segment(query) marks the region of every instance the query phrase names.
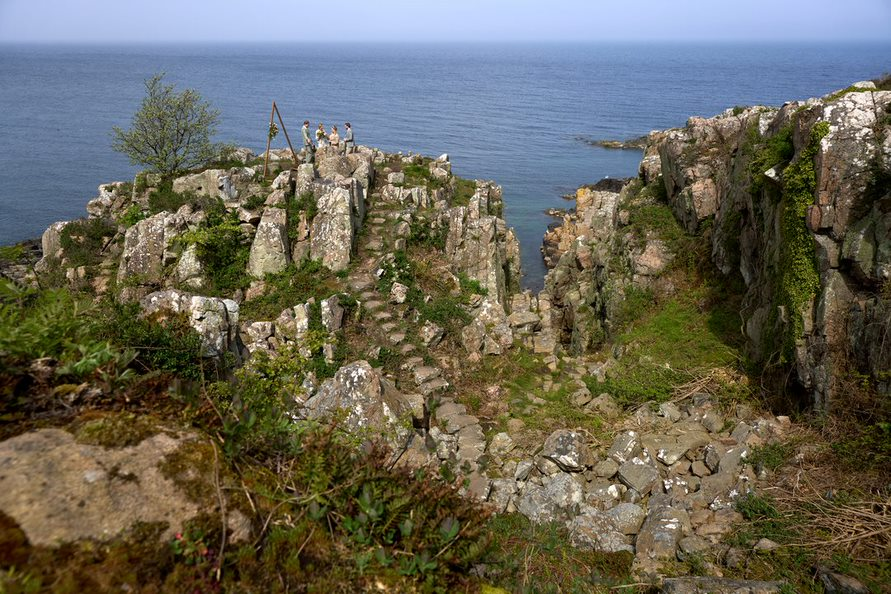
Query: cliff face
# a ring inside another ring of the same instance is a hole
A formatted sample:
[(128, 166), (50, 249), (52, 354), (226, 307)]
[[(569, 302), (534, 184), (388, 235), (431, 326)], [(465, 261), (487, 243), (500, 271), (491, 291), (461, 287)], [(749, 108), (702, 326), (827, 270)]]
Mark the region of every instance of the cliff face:
[(629, 243), (628, 215), (622, 216), (623, 204), (637, 203), (638, 208), (662, 193), (677, 220), (689, 234), (700, 233), (711, 245), (711, 260), (724, 275), (740, 275), (745, 285), (741, 315), (751, 357), (762, 365), (790, 364), (800, 385), (810, 392), (817, 407), (828, 408), (842, 393), (840, 376), (850, 368), (869, 375), (883, 394), (891, 393), (888, 371), (891, 367), (891, 301), (888, 294), (891, 272), (891, 91), (878, 91), (870, 81), (822, 98), (785, 104), (780, 110), (761, 107), (730, 110), (714, 118), (691, 118), (686, 127), (651, 134), (640, 169), (640, 180), (623, 189), (621, 194), (580, 191), (577, 211), (551, 239), (564, 253), (546, 280), (546, 293), (562, 307), (556, 315), (563, 330), (563, 342), (578, 352), (597, 343), (618, 319), (616, 301), (627, 301), (629, 287), (652, 287), (654, 266), (656, 275), (668, 256), (657, 238), (643, 236)]

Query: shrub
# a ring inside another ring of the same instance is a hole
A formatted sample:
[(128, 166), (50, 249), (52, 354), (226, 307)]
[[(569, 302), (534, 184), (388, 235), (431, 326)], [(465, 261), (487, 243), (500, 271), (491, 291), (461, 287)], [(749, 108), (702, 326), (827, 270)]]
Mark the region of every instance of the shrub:
[(211, 291), (220, 294), (230, 294), (237, 289), (247, 286), (251, 282), (246, 270), (250, 252), (250, 246), (243, 234), (237, 214), (233, 211), (227, 211), (220, 201), (215, 208), (209, 210), (207, 218), (200, 228), (182, 235), (182, 241), (196, 246), (196, 254), (213, 286)]
[(8, 281), (0, 282), (0, 360), (7, 371), (22, 372), (33, 359), (49, 357), (59, 362), (55, 374), (77, 380), (85, 379), (100, 371), (105, 374), (104, 379), (121, 374), (133, 356), (124, 349), (116, 348), (102, 338), (96, 314), (99, 309), (89, 301), (77, 298), (65, 289), (38, 291), (19, 287)]
[(136, 352), (134, 364), (141, 372), (160, 371), (170, 373), (187, 380), (200, 380), (204, 375), (201, 352), (202, 348), (201, 338), (184, 317), (175, 317), (162, 323), (141, 317), (139, 305), (134, 303), (128, 304), (113, 302), (106, 302), (101, 309), (103, 315), (99, 318), (102, 329), (99, 336), (119, 346)]
[(444, 187), (443, 181), (433, 177), (426, 163), (422, 164), (411, 164), (403, 166), (402, 171), (405, 176), (404, 186), (423, 186), (429, 189), (436, 189)]
[(315, 217), (318, 211), (317, 200), (313, 192), (309, 191), (303, 193), (295, 199), (288, 202), (287, 207), (288, 233), (289, 239), (295, 242), (299, 237), (299, 225), (303, 214), (305, 213), (307, 223), (311, 223)]
[(128, 228), (134, 225), (140, 221), (146, 219), (146, 214), (138, 204), (131, 204), (128, 208), (118, 219), (118, 223)]
[(757, 126), (753, 125), (748, 132), (749, 136), (747, 142), (755, 148), (749, 165), (750, 191), (754, 194), (760, 194), (764, 187), (764, 172), (776, 166), (785, 167), (794, 156), (794, 147), (792, 141), (793, 126), (789, 124), (782, 128), (774, 135), (770, 137), (765, 141), (759, 141)]
[(312, 297), (318, 299), (327, 298), (337, 290), (334, 274), (318, 260), (305, 259), (299, 265), (291, 264), (282, 273), (266, 275), (265, 280), (267, 291), (264, 295), (242, 303), (241, 313), (245, 319), (256, 320), (274, 320), (286, 308), (305, 302)]
[(186, 204), (190, 204), (194, 206), (203, 206), (208, 199), (203, 199), (196, 196), (192, 192), (180, 193), (174, 192), (172, 188), (172, 184), (169, 180), (163, 182), (149, 194), (148, 200), (150, 214), (156, 214), (163, 211), (170, 212), (175, 212), (181, 207)]
[(408, 240), (410, 244), (441, 251), (445, 249), (447, 234), (447, 228), (443, 226), (434, 227), (430, 221), (418, 218), (414, 218), (410, 224), (410, 232)]
[(60, 242), (70, 266), (90, 266), (98, 264), (101, 259), (103, 250), (111, 238), (115, 235), (117, 230), (116, 226), (112, 221), (102, 218), (92, 218), (73, 221), (66, 225), (61, 233)]
[(382, 272), (377, 284), (378, 290), (383, 293), (389, 293), (394, 283), (398, 282), (407, 286), (412, 287), (415, 282), (415, 274), (414, 265), (406, 253), (402, 249), (393, 253), (393, 259), (385, 261), (381, 266)]
[[(295, 457), (281, 469), (282, 484), (292, 485), (297, 489), (290, 497), (288, 515), (306, 520), (270, 533), (260, 546), (239, 551), (240, 567), (253, 568), (252, 575), (265, 581), (270, 573), (287, 585), (304, 586), (309, 582), (331, 580), (333, 584), (351, 584), (354, 591), (366, 590), (366, 576), (374, 576), (402, 591), (449, 592), (465, 582), (467, 571), (489, 551), (490, 541), (487, 532), (488, 515), (450, 486), (433, 479), (423, 471), (412, 472), (392, 469), (389, 450), (377, 445), (359, 451), (334, 428), (321, 429), (311, 428), (300, 436)], [(320, 566), (328, 571), (312, 571), (313, 566)]]
[(452, 206), (467, 206), (476, 191), (476, 184), (475, 180), (470, 180), (457, 177), (453, 177), (453, 191)]

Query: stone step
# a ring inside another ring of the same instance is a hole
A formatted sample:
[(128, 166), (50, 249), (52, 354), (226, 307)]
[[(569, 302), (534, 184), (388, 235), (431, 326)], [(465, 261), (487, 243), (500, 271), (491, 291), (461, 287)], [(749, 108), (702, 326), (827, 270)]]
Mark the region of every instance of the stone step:
[(382, 308), (386, 305), (378, 300), (370, 299), (365, 304), (365, 308), (371, 311), (375, 311)]
[(414, 381), (419, 386), (441, 376), (443, 371), (438, 367), (426, 366), (415, 367), (413, 371)]
[(405, 340), (406, 333), (398, 332), (390, 335), (388, 337), (389, 342), (394, 345), (398, 345)]
[(465, 406), (450, 399), (444, 399), (436, 409), (435, 416), (437, 419), (442, 420), (450, 416), (461, 414), (466, 414), (467, 410)]
[[(376, 284), (376, 281), (372, 275), (368, 274), (359, 274), (351, 276), (351, 277), (346, 285), (354, 292), (362, 292), (372, 287)], [(371, 297), (366, 297), (363, 292), (363, 299), (367, 299)]]
[(372, 316), (375, 321), (382, 322), (386, 320), (392, 319), (392, 314), (387, 311), (378, 311)]
[(400, 367), (404, 371), (413, 372), (416, 367), (420, 366), (423, 362), (423, 358), (419, 357), (412, 357), (405, 360)]
[(464, 414), (457, 414), (445, 418), (446, 431), (450, 434), (455, 434), (457, 433), (466, 427), (474, 425), (478, 425), (478, 419), (472, 415)]
[(415, 344), (409, 343), (407, 343), (402, 345), (400, 349), (400, 353), (404, 355), (414, 352), (417, 348)]

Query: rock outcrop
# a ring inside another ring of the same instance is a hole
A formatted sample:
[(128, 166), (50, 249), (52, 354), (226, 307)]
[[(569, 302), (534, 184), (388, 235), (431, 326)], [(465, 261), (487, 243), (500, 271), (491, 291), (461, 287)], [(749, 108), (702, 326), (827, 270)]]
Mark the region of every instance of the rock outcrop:
[(284, 190), (277, 190), (270, 195), (257, 228), (251, 248), (248, 264), (248, 271), (254, 278), (262, 278), (267, 274), (275, 274), (283, 271), (291, 261), (291, 251), (289, 243), (287, 211), (285, 207), (287, 199)]
[(257, 167), (238, 167), (227, 170), (217, 169), (210, 169), (173, 179), (172, 186), (173, 191), (182, 194), (189, 193), (199, 196), (205, 196), (222, 200), (229, 207), (236, 206), (249, 197), (262, 192), (262, 187), (255, 179), (257, 172)]
[[(891, 91), (859, 90), (832, 94), (828, 98), (785, 104), (779, 111), (753, 107), (734, 116), (731, 111), (710, 120), (693, 119), (684, 130), (672, 131), (650, 138), (659, 154), (668, 197), (679, 218), (690, 229), (714, 213), (712, 252), (716, 265), (726, 273), (739, 273), (747, 284), (743, 315), (751, 352), (756, 360), (781, 359), (793, 364), (799, 384), (811, 393), (817, 407), (831, 409), (834, 396), (842, 397), (835, 384), (851, 363), (872, 377), (886, 394), (891, 387), (879, 369), (888, 369), (891, 353), (884, 338), (891, 327), (891, 306), (881, 292), (891, 276), (891, 235), (887, 232), (891, 214), (891, 140)], [(771, 146), (785, 149), (786, 155), (771, 154)]]
[(672, 246), (629, 225), (629, 210), (663, 198), (687, 233), (697, 233), (707, 224), (713, 263), (724, 275), (741, 277), (745, 285), (742, 314), (750, 354), (755, 361), (781, 361), (794, 368), (796, 382), (810, 393), (818, 408), (831, 409), (834, 397), (842, 395), (837, 382), (851, 366), (868, 375), (884, 394), (891, 390), (886, 371), (891, 363), (891, 301), (887, 292), (891, 273), (891, 91), (877, 91), (867, 83), (823, 98), (785, 104), (781, 109), (761, 107), (728, 110), (715, 118), (691, 118), (685, 128), (650, 133), (639, 179), (618, 192), (579, 189), (576, 211), (547, 236), (544, 251), (551, 269), (539, 299), (552, 305), (549, 321), (538, 311), (545, 327), (552, 325), (556, 341), (577, 354), (600, 345), (622, 317), (622, 308), (629, 289), (659, 289), (659, 277), (675, 256)]
[(335, 416), (339, 413), (345, 415), (342, 422), (345, 427), (360, 436), (369, 439), (381, 436), (399, 446), (410, 433), (412, 409), (410, 404), (400, 392), (365, 361), (358, 361), (340, 368), (333, 378), (326, 380), (305, 404), (305, 413), (308, 418), (325, 418)]
[[(88, 539), (103, 541), (117, 537), (138, 523), (156, 523), (164, 528), (157, 536), (167, 541), (183, 528), (184, 523), (199, 515), (205, 502), (195, 501), (177, 479), (177, 473), (168, 468), (170, 459), (209, 445), (198, 443), (195, 435), (160, 430), (132, 445), (114, 449), (77, 441), (74, 435), (59, 429), (47, 428), (23, 434), (0, 443), (0, 461), (4, 470), (0, 478), (0, 512), (14, 519), (32, 546), (56, 547), (66, 543)], [(241, 512), (231, 509), (229, 517), (232, 540), (245, 539), (250, 523)], [(211, 491), (214, 480), (209, 469), (192, 468), (189, 480)], [(91, 421), (95, 425), (111, 422), (107, 420)]]
[(160, 322), (171, 316), (184, 315), (190, 325), (201, 337), (204, 357), (221, 357), (227, 353), (239, 354), (238, 341), (237, 343), (239, 306), (233, 300), (191, 295), (175, 290), (166, 290), (149, 294), (141, 300), (142, 314)]
[(354, 213), (354, 202), (348, 188), (336, 187), (331, 189), (318, 199), (318, 213), (312, 223), (310, 234), (310, 257), (321, 262), (330, 269), (336, 271), (344, 270), (351, 262), (355, 237), (358, 230)]
[(507, 308), (509, 295), (518, 291), (521, 274), (518, 242), (512, 229), (508, 227), (502, 218), (503, 201), (501, 188), (490, 183), (480, 183), (468, 206), (454, 207), (448, 211), (448, 231), (445, 250), (453, 265), (453, 271), (479, 282), (492, 298)]

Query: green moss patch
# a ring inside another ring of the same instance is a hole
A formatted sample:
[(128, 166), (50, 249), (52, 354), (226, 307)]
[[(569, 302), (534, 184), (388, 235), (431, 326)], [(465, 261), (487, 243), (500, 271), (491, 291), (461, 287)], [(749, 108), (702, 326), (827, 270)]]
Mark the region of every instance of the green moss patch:
[(813, 238), (806, 225), (805, 218), (808, 206), (813, 204), (816, 181), (814, 159), (819, 149), (820, 141), (829, 131), (829, 124), (821, 121), (812, 128), (808, 144), (801, 152), (798, 159), (786, 168), (783, 175), (783, 188), (781, 200), (781, 230), (783, 239), (778, 272), (776, 303), (785, 307), (790, 320), (782, 341), (782, 352), (786, 361), (792, 360), (796, 340), (802, 335), (804, 325), (802, 312), (818, 290), (820, 282)]
[(489, 560), (490, 580), (512, 592), (590, 592), (633, 591), (618, 588), (636, 582), (630, 576), (633, 557), (631, 553), (602, 553), (579, 550), (571, 546), (566, 528), (558, 524), (535, 525), (519, 514), (503, 514), (493, 519), (489, 524), (495, 543), (494, 553)]
[(159, 420), (147, 415), (137, 415), (133, 413), (105, 415), (96, 418), (80, 421), (71, 428), (77, 441), (81, 443), (109, 448), (121, 448), (137, 445), (146, 439), (166, 430), (159, 424)]

